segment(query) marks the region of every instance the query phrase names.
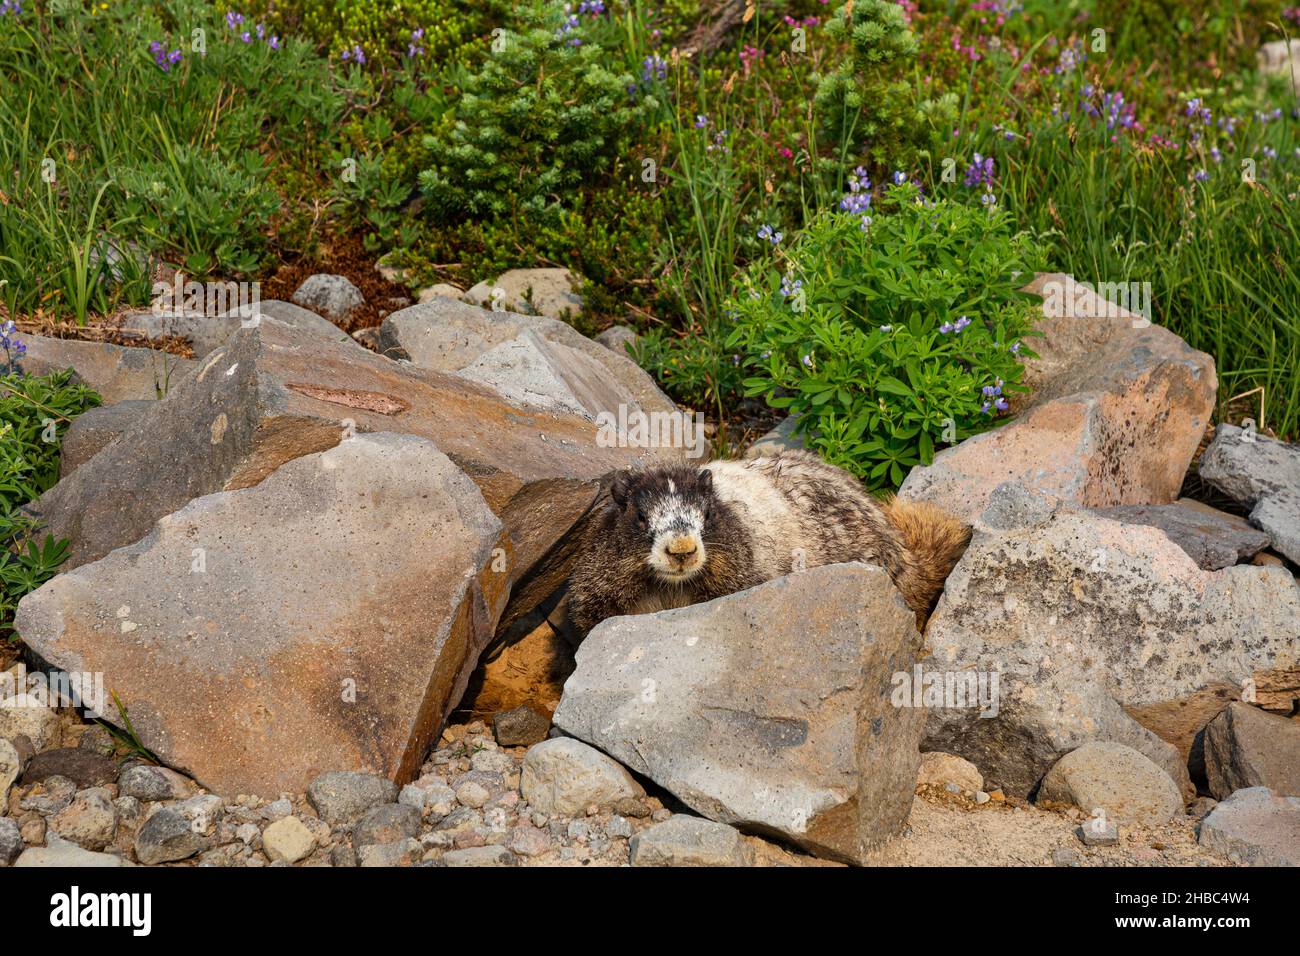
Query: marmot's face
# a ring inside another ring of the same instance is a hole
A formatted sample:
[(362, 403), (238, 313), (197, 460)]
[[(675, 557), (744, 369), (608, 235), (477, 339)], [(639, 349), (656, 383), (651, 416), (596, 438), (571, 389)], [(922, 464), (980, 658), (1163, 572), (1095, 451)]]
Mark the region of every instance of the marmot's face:
[(659, 469), (645, 472), (624, 472), (617, 475), (610, 493), (621, 512), (619, 525), (645, 552), (644, 562), (659, 579), (667, 583), (684, 583), (699, 574), (705, 566), (708, 555), (705, 543), (705, 531), (713, 505), (712, 474), (706, 470), (683, 467)]

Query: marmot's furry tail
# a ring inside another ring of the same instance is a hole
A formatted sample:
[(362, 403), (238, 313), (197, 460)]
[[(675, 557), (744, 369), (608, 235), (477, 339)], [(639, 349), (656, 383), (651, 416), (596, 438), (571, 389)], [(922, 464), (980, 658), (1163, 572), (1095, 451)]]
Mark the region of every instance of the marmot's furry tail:
[(881, 501), (881, 506), (889, 523), (897, 532), (903, 545), (904, 554), (895, 583), (908, 606), (916, 613), (919, 627), (933, 610), (948, 576), (965, 551), (970, 541), (971, 529), (940, 508), (927, 502), (912, 501), (891, 497)]

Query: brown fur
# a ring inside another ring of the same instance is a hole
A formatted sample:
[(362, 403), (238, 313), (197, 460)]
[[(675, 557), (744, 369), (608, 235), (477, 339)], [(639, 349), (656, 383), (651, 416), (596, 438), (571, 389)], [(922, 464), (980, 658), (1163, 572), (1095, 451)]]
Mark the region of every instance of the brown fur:
[[(808, 452), (790, 451), (741, 462), (716, 462), (704, 467), (676, 466), (614, 475), (610, 503), (587, 525), (570, 585), (570, 617), (581, 636), (607, 617), (685, 606), (746, 589), (796, 569), (859, 560), (884, 567), (922, 627), (943, 588), (944, 581), (969, 542), (969, 529), (931, 504), (873, 497), (854, 476)], [(704, 516), (701, 537), (707, 556), (701, 572), (683, 583), (666, 583), (646, 563), (655, 538), (641, 517), (671, 496), (681, 502), (683, 512), (697, 508)]]

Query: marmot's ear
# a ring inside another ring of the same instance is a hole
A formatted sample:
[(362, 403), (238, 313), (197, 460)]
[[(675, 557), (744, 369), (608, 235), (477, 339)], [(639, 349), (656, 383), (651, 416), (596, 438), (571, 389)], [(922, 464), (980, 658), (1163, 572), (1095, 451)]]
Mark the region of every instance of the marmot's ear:
[(700, 491), (705, 494), (711, 493), (713, 489), (713, 476), (711, 471), (707, 469), (701, 469), (699, 473), (699, 483)]
[(628, 471), (618, 471), (613, 476), (610, 488), (610, 496), (619, 508), (625, 508), (632, 480), (632, 474)]

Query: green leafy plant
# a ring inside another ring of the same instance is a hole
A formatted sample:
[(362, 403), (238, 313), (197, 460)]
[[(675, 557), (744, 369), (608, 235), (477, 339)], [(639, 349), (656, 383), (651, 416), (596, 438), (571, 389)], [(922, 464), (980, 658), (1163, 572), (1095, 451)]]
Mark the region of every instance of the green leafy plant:
[(746, 391), (796, 415), (810, 446), (875, 487), (898, 486), (911, 466), (929, 462), (938, 446), (950, 444), (997, 425), (1012, 393), (1023, 391), (1021, 358), (1034, 356), (1024, 340), (1032, 333), (1033, 307), (1028, 296), (1018, 292), (1039, 265), (1031, 237), (1013, 233), (1010, 216), (997, 208), (926, 199), (917, 187), (905, 182), (885, 190), (882, 210), (828, 211), (815, 218), (778, 260), (752, 267), (729, 306), (736, 324), (727, 344), (745, 354)]
[(101, 403), (99, 397), (86, 386), (74, 382), (70, 370), (32, 378), (7, 367), (0, 377), (0, 635), (10, 630), (18, 600), (53, 576), (66, 556), (67, 540), (57, 541), (47, 533), (42, 540), (36, 521), (20, 507), (38, 497), (58, 480), (59, 448), (63, 432), (76, 415)]

